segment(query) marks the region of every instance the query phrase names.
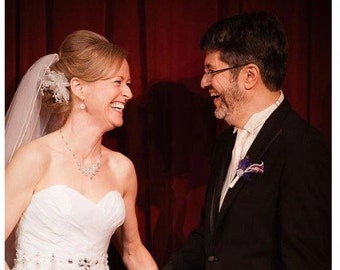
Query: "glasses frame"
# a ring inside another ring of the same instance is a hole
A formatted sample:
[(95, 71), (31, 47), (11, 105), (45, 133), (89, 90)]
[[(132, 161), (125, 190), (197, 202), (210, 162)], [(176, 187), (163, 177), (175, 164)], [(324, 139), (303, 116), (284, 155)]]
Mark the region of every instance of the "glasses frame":
[(206, 75), (211, 79), (214, 75), (230, 70), (234, 69), (248, 65), (248, 63), (244, 64), (234, 66), (221, 69), (215, 70), (209, 70), (204, 72), (205, 74)]

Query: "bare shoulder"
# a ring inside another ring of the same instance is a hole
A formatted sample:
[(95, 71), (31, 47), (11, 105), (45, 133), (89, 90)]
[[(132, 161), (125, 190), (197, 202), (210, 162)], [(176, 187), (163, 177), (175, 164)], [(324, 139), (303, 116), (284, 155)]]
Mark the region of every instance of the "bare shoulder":
[(110, 167), (110, 168), (114, 168), (115, 170), (119, 169), (124, 170), (134, 170), (134, 166), (133, 163), (128, 157), (121, 153), (116, 151), (113, 151), (109, 149), (105, 148), (105, 152), (108, 159), (108, 163)]
[(136, 185), (137, 180), (136, 178), (136, 174), (133, 162), (126, 156), (122, 153), (110, 150), (111, 149), (104, 148), (103, 157), (105, 156), (105, 162), (107, 162), (109, 173), (110, 171), (110, 179), (120, 186), (121, 186), (124, 191), (127, 187)]
[(20, 147), (15, 153), (11, 162), (14, 161), (22, 161), (26, 163), (26, 164), (30, 164), (34, 163), (39, 165), (41, 160), (42, 161), (46, 159), (48, 153), (47, 148), (45, 143), (44, 143), (40, 140), (35, 140), (25, 145)]
[(47, 136), (32, 141), (27, 144), (20, 147), (15, 153), (13, 157), (6, 167), (6, 170), (19, 170), (24, 172), (26, 171), (30, 173), (30, 175), (36, 175), (37, 173), (41, 174), (47, 167), (49, 163), (50, 159), (51, 148), (50, 146), (48, 137)]
[(6, 187), (10, 188), (12, 186), (17, 189), (22, 191), (27, 190), (33, 190), (43, 177), (48, 167), (50, 160), (50, 152), (49, 147), (45, 139), (37, 139), (25, 145), (20, 147), (16, 152), (11, 160), (6, 167)]

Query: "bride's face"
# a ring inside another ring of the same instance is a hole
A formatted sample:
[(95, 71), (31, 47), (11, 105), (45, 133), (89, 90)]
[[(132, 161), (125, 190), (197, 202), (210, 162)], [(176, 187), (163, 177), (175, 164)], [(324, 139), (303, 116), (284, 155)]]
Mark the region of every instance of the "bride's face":
[(87, 112), (93, 119), (95, 124), (101, 124), (105, 130), (110, 130), (123, 124), (123, 111), (128, 100), (133, 97), (130, 87), (131, 82), (128, 62), (124, 60), (119, 70), (107, 79), (95, 81), (86, 85), (85, 103)]

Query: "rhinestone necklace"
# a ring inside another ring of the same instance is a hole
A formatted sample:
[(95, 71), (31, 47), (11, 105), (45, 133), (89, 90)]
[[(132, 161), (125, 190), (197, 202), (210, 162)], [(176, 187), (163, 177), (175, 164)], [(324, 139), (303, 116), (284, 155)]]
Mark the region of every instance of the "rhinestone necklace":
[(83, 175), (90, 177), (91, 181), (93, 178), (99, 170), (101, 165), (101, 161), (102, 155), (101, 148), (99, 148), (99, 157), (97, 161), (92, 165), (91, 166), (87, 166), (83, 164), (77, 159), (76, 155), (71, 149), (69, 146), (68, 142), (65, 139), (62, 132), (62, 129), (60, 129), (60, 135), (67, 149), (72, 155), (75, 160), (76, 160), (78, 168)]

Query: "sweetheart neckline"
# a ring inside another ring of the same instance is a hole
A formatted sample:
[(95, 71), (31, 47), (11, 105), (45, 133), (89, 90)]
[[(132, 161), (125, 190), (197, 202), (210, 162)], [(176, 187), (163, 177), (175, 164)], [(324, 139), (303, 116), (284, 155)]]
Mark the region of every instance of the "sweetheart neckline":
[(94, 201), (90, 199), (77, 190), (68, 186), (64, 184), (56, 184), (45, 188), (38, 191), (33, 194), (32, 198), (32, 200), (35, 196), (54, 188), (65, 188), (71, 191), (81, 197), (93, 204), (96, 205), (100, 204), (106, 197), (113, 193), (118, 193), (121, 198), (123, 199), (122, 195), (121, 194), (118, 190), (113, 190), (109, 191), (102, 197), (97, 201)]

